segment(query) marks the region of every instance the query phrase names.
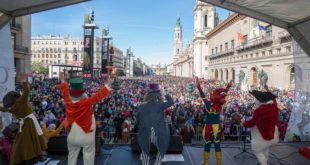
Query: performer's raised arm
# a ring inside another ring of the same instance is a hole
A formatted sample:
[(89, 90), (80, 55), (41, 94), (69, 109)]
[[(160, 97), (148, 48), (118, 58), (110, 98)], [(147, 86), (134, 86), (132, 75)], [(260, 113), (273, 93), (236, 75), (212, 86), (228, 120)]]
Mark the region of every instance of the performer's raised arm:
[(164, 109), (165, 109), (172, 106), (174, 103), (173, 99), (172, 98), (169, 94), (168, 94), (165, 92), (167, 91), (163, 92), (163, 94), (167, 101), (165, 103), (164, 101), (163, 108)]
[(110, 89), (109, 85), (106, 85), (104, 86), (96, 93), (89, 98), (90, 103), (93, 104), (94, 104), (99, 101), (102, 100), (102, 99), (107, 97), (111, 95)]
[(28, 98), (30, 91), (29, 83), (28, 82), (25, 74), (23, 73), (21, 73), (19, 77), (19, 78), (22, 83), (23, 88), (22, 90), (22, 94), (20, 98), (19, 99), (19, 100), (28, 102)]
[(58, 87), (60, 90), (63, 96), (64, 101), (67, 103), (71, 102), (69, 94), (69, 86), (67, 82), (66, 84), (65, 78), (63, 74), (61, 74), (60, 77), (61, 83)]

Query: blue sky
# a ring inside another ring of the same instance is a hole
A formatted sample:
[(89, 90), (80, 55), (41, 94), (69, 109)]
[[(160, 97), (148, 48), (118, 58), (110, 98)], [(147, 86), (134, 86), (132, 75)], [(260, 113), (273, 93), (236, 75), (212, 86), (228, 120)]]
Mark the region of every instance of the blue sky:
[[(110, 28), (110, 34), (113, 38), (113, 44), (125, 53), (127, 48), (131, 47), (137, 57), (139, 57), (148, 64), (168, 64), (172, 62), (173, 54), (173, 33), (177, 17), (180, 16), (183, 29), (183, 42), (184, 44), (191, 40), (193, 36), (193, 11), (195, 0), (130, 0), (92, 0), (92, 1), (84, 3), (52, 10), (32, 15), (32, 36), (53, 34), (54, 35), (68, 35), (78, 37), (83, 37), (83, 31), (82, 26), (85, 14), (88, 14), (90, 9), (95, 10), (95, 23), (101, 28), (96, 31), (96, 35), (100, 37), (101, 29), (108, 25)], [(225, 19), (228, 15), (228, 11), (217, 8), (221, 20)]]

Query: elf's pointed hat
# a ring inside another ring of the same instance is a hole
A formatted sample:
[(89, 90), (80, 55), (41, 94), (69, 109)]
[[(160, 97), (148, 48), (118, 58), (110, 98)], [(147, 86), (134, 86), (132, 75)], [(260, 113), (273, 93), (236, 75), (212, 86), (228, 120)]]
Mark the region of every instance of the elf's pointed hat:
[(79, 78), (72, 78), (72, 80), (71, 78), (69, 82), (70, 84), (70, 96), (74, 98), (78, 98), (82, 96), (85, 91), (83, 81), (83, 79)]
[(248, 93), (250, 93), (259, 101), (263, 103), (265, 103), (274, 99), (278, 97), (278, 96), (275, 95), (270, 92), (266, 92), (255, 90), (253, 90)]

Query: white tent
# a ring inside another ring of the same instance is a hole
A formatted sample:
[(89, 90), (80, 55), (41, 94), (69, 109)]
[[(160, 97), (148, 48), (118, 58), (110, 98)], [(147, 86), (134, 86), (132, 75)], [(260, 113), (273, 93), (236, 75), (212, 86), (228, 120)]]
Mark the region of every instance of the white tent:
[(229, 10), (243, 14), (248, 16), (277, 26), (282, 28), (287, 29), (294, 38), (309, 56), (310, 54), (310, 0), (294, 0), (296, 1), (288, 0), (200, 0)]
[(70, 5), (87, 1), (91, 1), (89, 0), (0, 0), (0, 29), (12, 18), (10, 17), (15, 17), (20, 16), (27, 15), (47, 10), (56, 8)]

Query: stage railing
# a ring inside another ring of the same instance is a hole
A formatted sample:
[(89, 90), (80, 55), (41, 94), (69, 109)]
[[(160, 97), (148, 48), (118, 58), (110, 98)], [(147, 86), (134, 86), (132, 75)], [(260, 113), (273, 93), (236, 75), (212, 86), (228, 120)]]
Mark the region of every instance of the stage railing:
[[(108, 126), (107, 128), (103, 130), (99, 128), (97, 128), (97, 136), (100, 136), (104, 144), (126, 144), (130, 144), (131, 140), (132, 140), (133, 136), (137, 134), (132, 131), (128, 134), (126, 136), (128, 137), (122, 137), (122, 133), (121, 132), (116, 132), (116, 130), (114, 126)], [(246, 129), (242, 127), (238, 124), (231, 124), (233, 125), (229, 125), (229, 128), (223, 127), (222, 130), (223, 131), (222, 136), (222, 141), (226, 141), (243, 142), (245, 139), (247, 143), (249, 143), (251, 138), (250, 133), (250, 129)], [(198, 125), (193, 125), (195, 132), (192, 138), (192, 143), (203, 143), (202, 131), (203, 129), (203, 124), (196, 124)], [(170, 135), (179, 135), (179, 131), (174, 129), (172, 134)], [(124, 140), (128, 141), (127, 142), (127, 143), (124, 142)], [(114, 135), (117, 133), (118, 135), (119, 136)], [(125, 139), (127, 138), (129, 139), (127, 140)]]

